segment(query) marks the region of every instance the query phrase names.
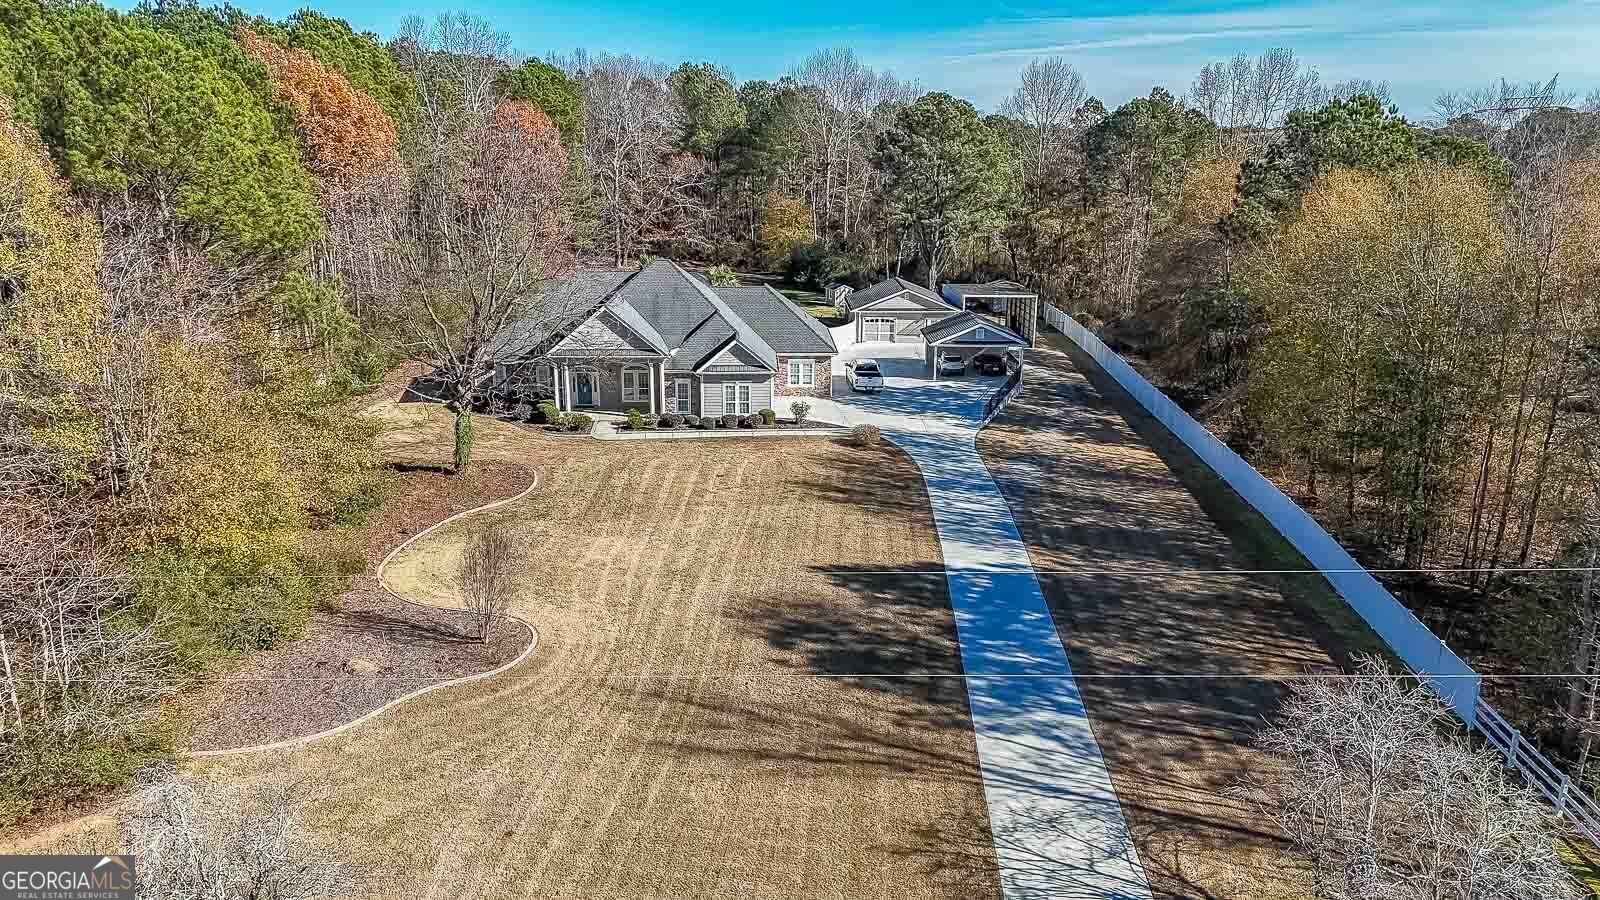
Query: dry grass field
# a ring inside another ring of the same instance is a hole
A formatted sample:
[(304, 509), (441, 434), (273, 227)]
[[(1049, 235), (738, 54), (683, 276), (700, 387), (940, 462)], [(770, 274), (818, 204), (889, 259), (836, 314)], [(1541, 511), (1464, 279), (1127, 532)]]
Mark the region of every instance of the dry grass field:
[(1306, 565), (1207, 469), (1063, 338), (1040, 336), (1049, 350), (1033, 354), (1023, 390), (979, 440), (979, 448), (1015, 513), (1075, 672), (1156, 897), (1286, 900), (1308, 896), (1304, 870), (1285, 847), (1227, 793), (1242, 772), (1271, 762), (1249, 746), (1253, 735), (1282, 700), (1282, 677), (1335, 666), (1370, 639), (1360, 623), (1317, 575), (1261, 575), (1243, 570), (1302, 568)]
[[(824, 440), (605, 443), (546, 436), (489, 422), (479, 433), (480, 452), (529, 462), (543, 479), (529, 499), (490, 513), (525, 541), (515, 612), (537, 626), (540, 644), (526, 663), (501, 677), (420, 698), (343, 735), (291, 753), (207, 761), (200, 771), (231, 779), (313, 777), (324, 786), (312, 820), (322, 836), (379, 873), (374, 894), (393, 898), (983, 898), (999, 897), (964, 689), (957, 678), (881, 677), (959, 674), (959, 657), (943, 578), (839, 573), (938, 569), (941, 560), (926, 497), (911, 462), (893, 449), (862, 451)], [(387, 571), (390, 584), (414, 599), (455, 605), (448, 575), (470, 519), (413, 544)], [(396, 411), (386, 445), (397, 452), (438, 453), (448, 431), (443, 418), (416, 406)], [(963, 823), (965, 841), (950, 842), (952, 823)]]

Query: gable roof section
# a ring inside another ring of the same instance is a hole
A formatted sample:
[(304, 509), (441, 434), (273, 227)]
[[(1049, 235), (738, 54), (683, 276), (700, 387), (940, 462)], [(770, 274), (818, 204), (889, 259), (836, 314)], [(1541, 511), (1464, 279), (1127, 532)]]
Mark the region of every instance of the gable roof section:
[(614, 297), (572, 330), (549, 351), (550, 356), (560, 358), (580, 358), (597, 356), (629, 358), (647, 358), (669, 355), (670, 351), (654, 328), (626, 301)]
[(867, 288), (847, 294), (846, 307), (853, 312), (899, 295), (907, 295), (928, 306), (946, 310), (951, 306), (946, 300), (924, 287), (898, 277), (891, 277)]
[(705, 374), (769, 374), (772, 370), (762, 364), (762, 362), (735, 340), (728, 343), (724, 349), (707, 358), (695, 371)]
[(797, 306), (768, 284), (755, 287), (717, 287), (714, 292), (745, 322), (777, 352), (787, 354), (830, 354), (838, 352), (831, 333), (820, 321)]
[(547, 284), (540, 299), (527, 316), (506, 326), (497, 338), (494, 351), (497, 356), (506, 357), (534, 352), (561, 332), (580, 326), (583, 321), (562, 323), (555, 321), (564, 314), (577, 314), (591, 309), (614, 292), (635, 273), (626, 271), (604, 270), (577, 273)]
[(638, 271), (616, 294), (635, 308), (640, 315), (654, 327), (668, 347), (676, 348), (716, 310), (712, 302), (714, 295), (701, 283), (669, 260), (657, 260)]
[(1026, 340), (1012, 331), (972, 312), (966, 311), (948, 317), (925, 327), (922, 332), (928, 344), (964, 343), (1001, 346), (1027, 347)]

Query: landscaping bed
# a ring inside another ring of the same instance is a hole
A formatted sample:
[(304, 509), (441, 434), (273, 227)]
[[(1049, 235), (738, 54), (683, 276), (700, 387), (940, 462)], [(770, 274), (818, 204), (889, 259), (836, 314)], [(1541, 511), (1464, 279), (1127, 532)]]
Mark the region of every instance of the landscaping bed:
[(614, 425), (615, 430), (623, 432), (634, 431), (706, 431), (748, 429), (770, 430), (799, 429), (809, 430), (838, 428), (837, 424), (808, 419), (802, 422), (791, 418), (764, 417), (758, 414), (742, 416), (700, 417), (690, 415), (668, 414), (657, 417), (641, 416), (636, 420), (631, 417)]
[(378, 588), (370, 587), (345, 593), (332, 608), (317, 611), (303, 638), (278, 649), (254, 654), (239, 669), (215, 681), (192, 699), (200, 710), (189, 739), (191, 750), (218, 750), (257, 745), (312, 735), (351, 721), (425, 686), (488, 671), (516, 658), (528, 644), (532, 634), (519, 622), (507, 620), (486, 643), (467, 637), (470, 621), (464, 611), (429, 608), (400, 601)]
[(394, 599), (379, 587), (373, 574), (387, 553), (419, 532), (451, 515), (520, 493), (535, 480), (534, 462), (548, 445), (525, 430), (481, 419), (474, 461), (463, 475), (454, 475), (448, 468), (452, 414), (432, 402), (394, 402), (404, 378), (393, 378), (365, 412), (387, 426), (377, 442), (395, 473), (387, 498), (365, 525), (349, 529), (329, 529), (314, 536), (325, 551), (338, 553), (360, 569), (350, 588), (315, 611), (303, 637), (276, 649), (254, 653), (178, 702), (191, 728), (188, 741), (191, 750), (227, 749), (307, 736), (351, 721), (424, 686), (491, 670), (521, 653), (531, 636), (525, 626), (509, 621), (486, 644), (464, 639), (466, 623), (461, 611), (429, 608)]

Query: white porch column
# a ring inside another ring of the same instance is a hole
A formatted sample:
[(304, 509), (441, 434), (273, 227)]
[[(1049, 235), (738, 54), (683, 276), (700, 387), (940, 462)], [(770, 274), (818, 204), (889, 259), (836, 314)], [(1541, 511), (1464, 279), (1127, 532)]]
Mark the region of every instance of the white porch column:
[(647, 371), (649, 402), (649, 413), (653, 416), (658, 415), (657, 391), (659, 382), (656, 373), (656, 364), (652, 361), (647, 367)]
[(567, 363), (562, 363), (557, 366), (555, 383), (556, 383), (557, 406), (559, 411), (566, 412), (571, 410), (569, 390), (567, 382)]

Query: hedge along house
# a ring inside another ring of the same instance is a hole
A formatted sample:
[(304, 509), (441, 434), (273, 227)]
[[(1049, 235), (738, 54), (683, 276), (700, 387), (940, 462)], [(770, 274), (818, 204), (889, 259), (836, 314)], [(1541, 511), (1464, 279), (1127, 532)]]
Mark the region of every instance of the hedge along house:
[(587, 410), (710, 415), (751, 414), (763, 408), (777, 409), (778, 397), (831, 396), (834, 343), (826, 327), (770, 287), (713, 287), (668, 260), (657, 260), (637, 272), (609, 271), (579, 273), (545, 288), (550, 296), (585, 298), (591, 310), (560, 332), (540, 335), (531, 317), (527, 329), (510, 328), (497, 354), (496, 382), (522, 399), (551, 397), (562, 411)]
[(947, 301), (959, 310), (983, 309), (1002, 317), (1011, 330), (1023, 336), (1031, 347), (1037, 338), (1039, 295), (1017, 282), (1008, 280), (996, 280), (982, 284), (964, 283), (947, 283), (942, 286), (942, 294)]
[(892, 277), (867, 288), (849, 293), (843, 298), (847, 319), (855, 324), (854, 338), (856, 342), (878, 342), (921, 343), (924, 328), (956, 312), (956, 308), (931, 290), (897, 277)]
[(934, 380), (938, 379), (938, 359), (955, 356), (967, 362), (982, 353), (1011, 354), (1010, 366), (1021, 366), (1021, 354), (1030, 345), (1021, 335), (971, 311), (953, 314), (924, 329), (925, 361)]

